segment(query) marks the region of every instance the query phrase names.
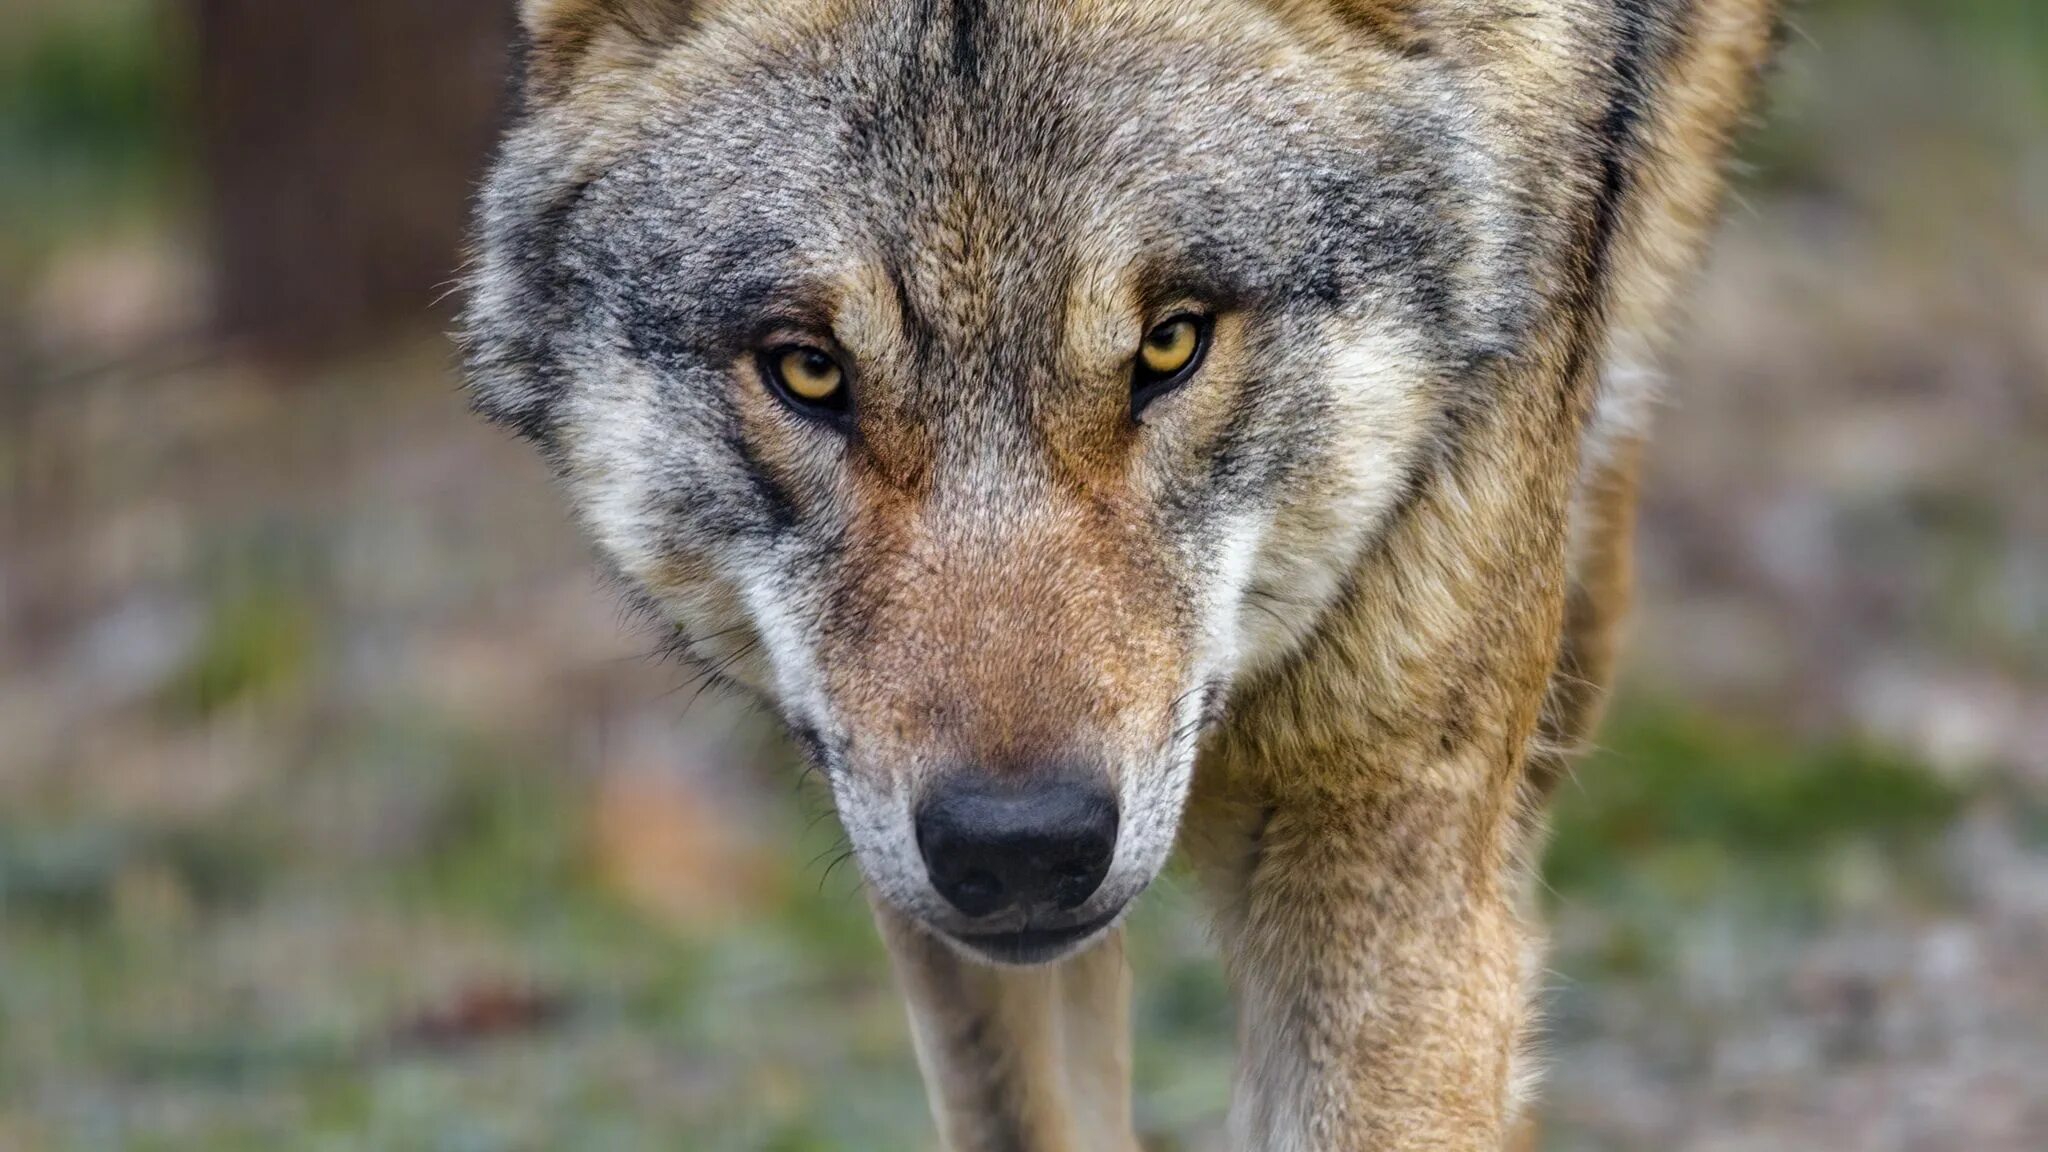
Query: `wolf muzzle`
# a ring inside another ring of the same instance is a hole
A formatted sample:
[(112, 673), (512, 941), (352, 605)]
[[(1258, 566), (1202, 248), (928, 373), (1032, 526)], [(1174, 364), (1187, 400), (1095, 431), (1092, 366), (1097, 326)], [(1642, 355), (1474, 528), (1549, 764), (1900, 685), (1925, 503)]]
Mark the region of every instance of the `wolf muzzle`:
[(958, 939), (989, 952), (1031, 952), (1088, 934), (1100, 925), (1073, 924), (1071, 914), (1088, 902), (1107, 877), (1115, 852), (1119, 822), (1117, 800), (1105, 781), (1069, 774), (1042, 776), (1022, 781), (992, 780), (976, 774), (951, 774), (920, 805), (914, 818), (917, 843), (935, 891), (963, 916), (997, 930), (957, 932)]

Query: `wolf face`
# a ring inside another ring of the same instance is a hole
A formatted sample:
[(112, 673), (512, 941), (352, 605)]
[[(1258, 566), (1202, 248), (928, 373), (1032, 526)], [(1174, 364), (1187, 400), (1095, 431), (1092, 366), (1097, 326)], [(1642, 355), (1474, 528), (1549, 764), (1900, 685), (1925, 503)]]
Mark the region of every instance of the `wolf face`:
[(1278, 0), (1134, 3), (541, 0), (528, 4), (527, 99), (485, 193), (467, 326), (476, 404), (539, 443), (628, 593), (680, 633), (688, 657), (775, 710), (823, 770), (872, 892), (939, 935), (989, 960), (1032, 963), (1065, 954), (1114, 922), (1168, 857), (1206, 718), (1219, 715), (1233, 683), (1286, 660), (1344, 588), (1347, 571), (1456, 435), (1482, 364), (1511, 341), (1525, 280), (1488, 150), (1469, 138), (1459, 86), (1420, 53), (1332, 47)]

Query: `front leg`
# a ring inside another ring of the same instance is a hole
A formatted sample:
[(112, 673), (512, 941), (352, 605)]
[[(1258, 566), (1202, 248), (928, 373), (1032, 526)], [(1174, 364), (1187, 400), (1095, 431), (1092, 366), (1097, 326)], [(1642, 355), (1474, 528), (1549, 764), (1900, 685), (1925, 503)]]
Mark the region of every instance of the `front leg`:
[(1240, 1064), (1231, 1117), (1232, 1147), (1243, 1152), (1352, 1152), (1430, 1149), (1498, 1152), (1513, 1123), (1513, 1070), (1524, 1015), (1526, 938), (1510, 898), (1499, 852), (1499, 806), (1441, 787), (1418, 786), (1377, 795), (1299, 796), (1277, 802), (1207, 805), (1189, 839), (1207, 880), (1219, 898), (1219, 930), (1240, 1003)]
[(917, 1053), (941, 1132), (951, 1152), (1135, 1152), (1130, 1103), (1129, 977), (1120, 929), (1082, 954), (1040, 969), (999, 968), (971, 962), (889, 910), (876, 911), (909, 1005)]

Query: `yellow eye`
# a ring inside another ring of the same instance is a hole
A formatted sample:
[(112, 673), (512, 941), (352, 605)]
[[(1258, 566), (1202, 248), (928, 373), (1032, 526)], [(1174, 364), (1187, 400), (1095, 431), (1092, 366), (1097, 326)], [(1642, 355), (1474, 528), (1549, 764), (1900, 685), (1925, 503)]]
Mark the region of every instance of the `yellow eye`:
[(767, 358), (767, 367), (779, 389), (794, 403), (809, 407), (837, 409), (844, 407), (845, 371), (830, 353), (812, 346), (788, 346), (772, 351)]
[(1180, 316), (1169, 320), (1153, 328), (1146, 336), (1141, 347), (1140, 358), (1145, 371), (1155, 377), (1169, 377), (1188, 367), (1195, 358), (1201, 344), (1202, 328), (1194, 317)]
[(1131, 409), (1133, 419), (1139, 418), (1152, 402), (1180, 387), (1192, 379), (1203, 361), (1211, 330), (1210, 320), (1202, 315), (1182, 313), (1157, 324), (1144, 336), (1133, 371)]

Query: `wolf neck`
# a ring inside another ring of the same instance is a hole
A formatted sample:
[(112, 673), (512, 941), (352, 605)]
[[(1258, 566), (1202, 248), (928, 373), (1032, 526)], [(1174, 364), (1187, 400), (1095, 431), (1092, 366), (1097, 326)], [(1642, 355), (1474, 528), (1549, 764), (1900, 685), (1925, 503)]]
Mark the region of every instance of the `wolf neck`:
[(1591, 357), (1573, 348), (1599, 345), (1598, 318), (1582, 314), (1561, 319), (1508, 379), (1497, 381), (1498, 404), (1471, 428), (1457, 455), (1431, 477), (1422, 494), (1356, 563), (1345, 594), (1292, 660), (1237, 688), (1199, 763), (1189, 825), (1231, 826), (1248, 839), (1236, 869), (1257, 866), (1257, 826), (1284, 809), (1297, 826), (1302, 819), (1356, 820), (1356, 812), (1407, 808), (1455, 814), (1456, 826), (1437, 831), (1477, 873), (1507, 877), (1524, 829), (1517, 816), (1524, 763), (1559, 651), (1568, 579), (1568, 525), (1582, 431), (1593, 396)]
[[(1306, 799), (1320, 805), (1427, 790), (1472, 797), (1486, 852), (1511, 851), (1519, 779), (1560, 647), (1568, 580), (1569, 523), (1583, 442), (1597, 402), (1599, 370), (1608, 348), (1616, 250), (1632, 207), (1635, 128), (1632, 124), (1605, 132), (1531, 128), (1527, 135), (1575, 152), (1604, 178), (1585, 181), (1568, 209), (1552, 212), (1548, 238), (1557, 246), (1531, 278), (1553, 286), (1520, 350), (1491, 364), (1479, 393), (1493, 399), (1475, 417), (1450, 458), (1429, 476), (1421, 494), (1357, 561), (1344, 594), (1293, 660), (1239, 688), (1198, 769), (1198, 785), (1270, 806)], [(1600, 100), (1588, 99), (1580, 111), (1583, 125), (1602, 124)], [(1531, 41), (1522, 50), (1540, 58), (1556, 49)]]

